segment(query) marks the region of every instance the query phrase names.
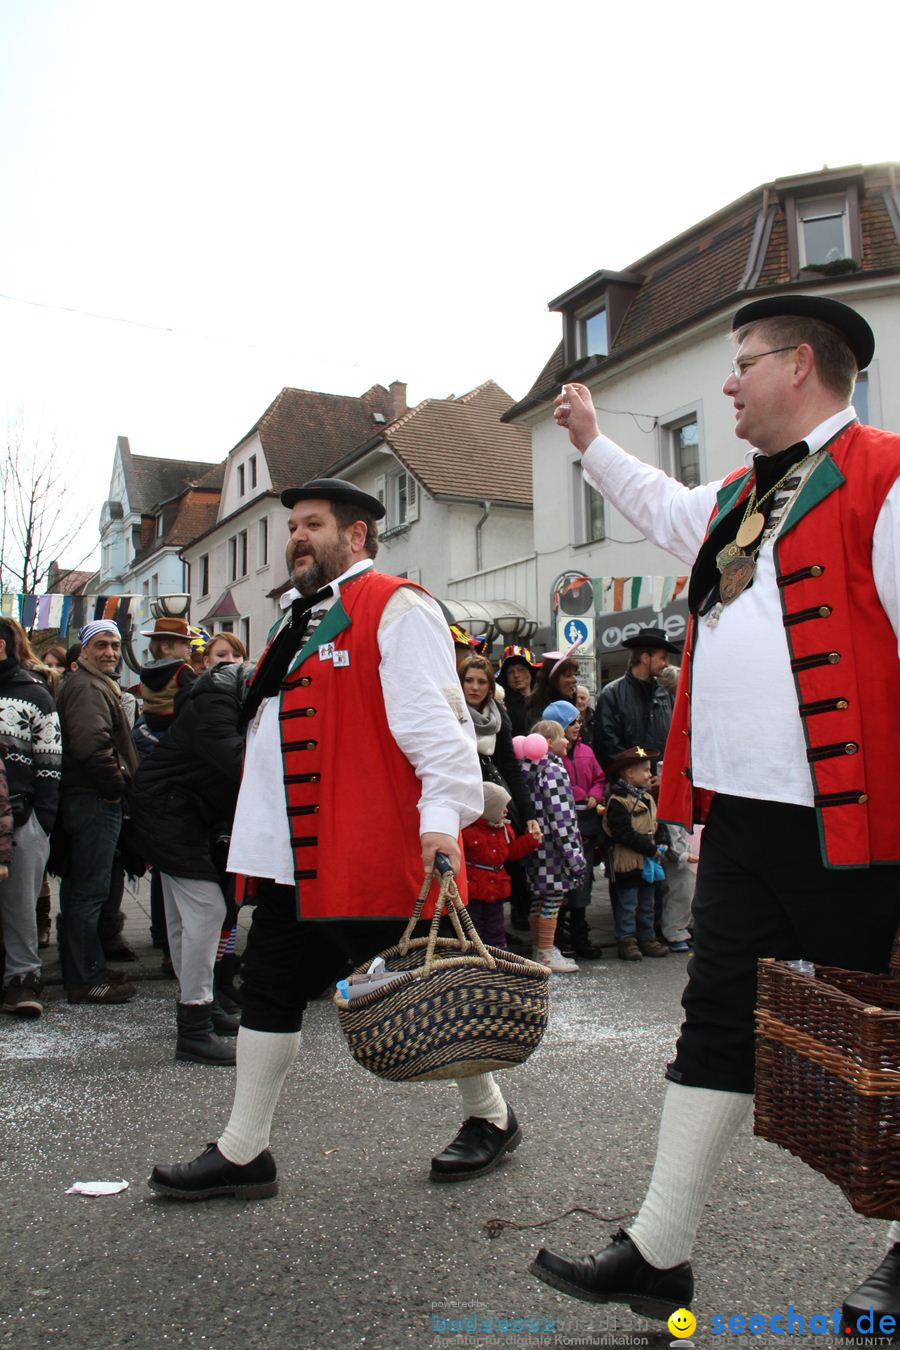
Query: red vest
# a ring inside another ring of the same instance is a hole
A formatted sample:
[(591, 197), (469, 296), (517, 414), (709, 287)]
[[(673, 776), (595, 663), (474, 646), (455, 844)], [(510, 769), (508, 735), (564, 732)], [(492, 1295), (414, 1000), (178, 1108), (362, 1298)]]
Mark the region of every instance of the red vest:
[[(900, 812), (896, 807), (894, 786), (900, 755), (898, 640), (875, 590), (871, 562), (873, 530), (881, 507), (900, 474), (900, 437), (854, 423), (834, 439), (799, 491), (774, 542), (775, 569), (799, 707), (805, 733), (824, 865), (836, 868), (900, 862)], [(660, 817), (688, 826), (703, 815), (690, 781), (690, 701), (692, 628), (689, 624), (660, 792)], [(752, 485), (751, 471), (743, 468), (724, 480), (710, 523), (744, 503)]]
[[(297, 885), (298, 919), (409, 918), (423, 881), (418, 806), (422, 786), (388, 727), (379, 675), (378, 624), (387, 601), (407, 581), (370, 570), (342, 585), (340, 596), (295, 659), (282, 685), (279, 708), (285, 795)], [(319, 658), (319, 648), (332, 643), (340, 663)], [(434, 884), (423, 914), (427, 919), (433, 912)], [(456, 881), (465, 896), (464, 871)], [(414, 697), (413, 671), (409, 696)]]

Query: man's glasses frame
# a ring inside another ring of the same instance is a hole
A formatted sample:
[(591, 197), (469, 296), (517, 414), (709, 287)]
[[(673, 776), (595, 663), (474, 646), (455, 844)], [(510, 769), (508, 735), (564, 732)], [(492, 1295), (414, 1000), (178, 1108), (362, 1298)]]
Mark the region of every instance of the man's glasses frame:
[(768, 355), (794, 350), (796, 345), (791, 345), (737, 358), (732, 361), (731, 366), (732, 372), (736, 379), (741, 379), (748, 369), (760, 359)]

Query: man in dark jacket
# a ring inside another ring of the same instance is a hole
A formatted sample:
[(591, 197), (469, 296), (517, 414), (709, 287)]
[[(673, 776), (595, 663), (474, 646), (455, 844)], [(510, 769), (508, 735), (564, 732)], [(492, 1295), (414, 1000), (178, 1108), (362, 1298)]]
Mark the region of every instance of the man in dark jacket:
[(7, 878), (0, 880), (0, 903), (6, 952), (2, 1011), (31, 1019), (42, 1015), (40, 966), (35, 905), (49, 852), (49, 836), (57, 812), (60, 769), (60, 744), (59, 723), (52, 696), (43, 681), (19, 663), (18, 637), (14, 628), (0, 619), (0, 751), (5, 762), (13, 824), (13, 849)]
[(87, 623), (80, 633), (82, 649), (76, 668), (62, 679), (58, 702), (63, 744), (62, 769), (62, 817), (71, 845), (70, 868), (61, 885), (61, 958), (69, 1002), (107, 1004), (128, 1002), (136, 992), (134, 986), (109, 975), (98, 929), (101, 912), (109, 894), (112, 869), (123, 818), (124, 805), (138, 761), (118, 686), (113, 677), (121, 655), (121, 638), (116, 624), (108, 619)]
[(213, 973), (219, 938), (226, 916), (226, 852), (240, 783), (244, 741), (240, 718), (244, 667), (227, 663), (211, 668), (188, 688), (179, 714), (152, 754), (141, 760), (131, 800), (134, 841), (140, 853), (160, 872), (170, 950), (178, 986), (176, 1060), (226, 1065), (235, 1063), (235, 1050), (218, 1039), (213, 1029), (235, 1035), (238, 1028), (213, 1004)]
[(669, 653), (680, 653), (680, 647), (670, 641), (661, 628), (644, 628), (637, 636), (626, 639), (622, 645), (631, 652), (629, 668), (624, 675), (605, 686), (598, 699), (594, 728), (593, 749), (607, 774), (614, 758), (633, 745), (651, 745), (658, 748), (658, 753), (651, 766), (654, 775), (666, 742), (673, 711), (672, 697), (657, 681), (656, 676), (669, 662)]

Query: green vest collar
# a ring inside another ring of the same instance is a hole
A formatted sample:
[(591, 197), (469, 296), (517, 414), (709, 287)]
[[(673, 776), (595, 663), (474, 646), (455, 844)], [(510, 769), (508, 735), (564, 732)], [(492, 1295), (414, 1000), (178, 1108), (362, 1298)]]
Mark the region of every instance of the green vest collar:
[(316, 652), (319, 646), (332, 641), (337, 634), (349, 627), (351, 621), (341, 601), (337, 600), (331, 607), (323, 620), (307, 640), (299, 653), (294, 659), (290, 667), (291, 672)]

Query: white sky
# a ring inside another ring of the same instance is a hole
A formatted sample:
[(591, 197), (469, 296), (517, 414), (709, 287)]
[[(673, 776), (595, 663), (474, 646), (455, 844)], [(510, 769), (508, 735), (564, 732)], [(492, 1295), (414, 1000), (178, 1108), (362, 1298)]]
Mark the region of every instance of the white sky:
[[(27, 441), (56, 440), (69, 466), (73, 510), (91, 506), (90, 543), (108, 486), (116, 435), (129, 435), (133, 453), (220, 460), (285, 384), (356, 395), (377, 381), (407, 380), (410, 401), (462, 392), (490, 377), (522, 397), (558, 340), (559, 322), (545, 302), (599, 268), (619, 269), (757, 185), (786, 174), (898, 158), (895, 47), (887, 4), (866, 10), (865, 37), (846, 5), (612, 3), (572, 1), (558, 8), (525, 0), (316, 4), (295, 0), (3, 0), (0, 4), (0, 292), (35, 304), (0, 299), (0, 416), (22, 419)], [(121, 317), (131, 323), (109, 322), (66, 310)]]

